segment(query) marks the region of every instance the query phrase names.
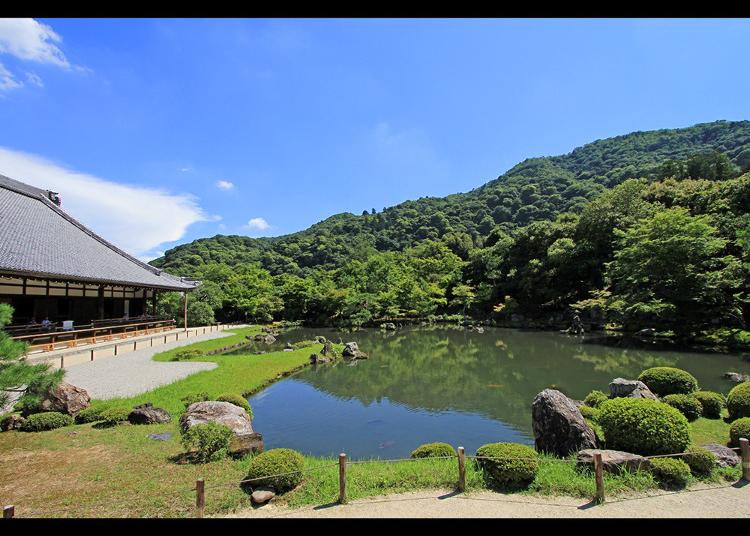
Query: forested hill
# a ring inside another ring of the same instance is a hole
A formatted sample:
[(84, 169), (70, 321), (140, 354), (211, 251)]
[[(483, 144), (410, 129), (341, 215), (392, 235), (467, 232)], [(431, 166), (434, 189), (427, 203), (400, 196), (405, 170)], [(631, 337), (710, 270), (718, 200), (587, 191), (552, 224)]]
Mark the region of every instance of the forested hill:
[(604, 191), (632, 178), (646, 178), (652, 181), (668, 177), (718, 179), (735, 176), (750, 167), (750, 121), (731, 122), (718, 121), (685, 128), (638, 132), (593, 142), (562, 156), (534, 158), (523, 161), (496, 179), (474, 190), (441, 198), (425, 197), (380, 210), (375, 208), (361, 215), (347, 213), (337, 214), (301, 232), (278, 237), (254, 239), (246, 236), (214, 236), (175, 247), (150, 263), (179, 275), (194, 275), (197, 269), (205, 264), (221, 263), (233, 267), (257, 262), (273, 275), (284, 273), (303, 277), (312, 267), (335, 268), (352, 259), (365, 260), (377, 251), (402, 251), (426, 240), (441, 241), (465, 261), (471, 250), (485, 246), (485, 240), (493, 229), (509, 232), (539, 220), (553, 220), (560, 212), (580, 213), (588, 202)]

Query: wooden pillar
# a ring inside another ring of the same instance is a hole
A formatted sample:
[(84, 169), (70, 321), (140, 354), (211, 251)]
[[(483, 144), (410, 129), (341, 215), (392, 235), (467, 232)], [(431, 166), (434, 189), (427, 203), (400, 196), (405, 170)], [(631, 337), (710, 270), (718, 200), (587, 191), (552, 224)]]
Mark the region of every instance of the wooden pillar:
[(739, 441), (741, 450), (742, 472), (742, 476), (745, 481), (750, 481), (750, 441), (746, 438), (740, 438)]
[(343, 505), (346, 501), (346, 454), (342, 452), (339, 456), (339, 503)]
[(98, 288), (98, 319), (103, 321), (104, 317), (104, 288), (101, 284)]
[(157, 292), (155, 288), (152, 292), (152, 312), (153, 316), (157, 316)]
[(465, 474), (465, 448), (459, 445), (458, 449), (458, 468), (459, 472), (458, 489), (459, 492), (464, 492), (466, 487)]
[(205, 483), (203, 478), (196, 480), (196, 517), (200, 518), (204, 518), (205, 500)]
[(186, 290), (184, 293), (184, 328), (187, 333), (188, 324), (187, 321), (187, 310), (188, 294)]
[(602, 457), (600, 452), (596, 452), (594, 455), (594, 464), (596, 483), (596, 496), (595, 498), (598, 503), (604, 502), (605, 496), (604, 492), (603, 469)]

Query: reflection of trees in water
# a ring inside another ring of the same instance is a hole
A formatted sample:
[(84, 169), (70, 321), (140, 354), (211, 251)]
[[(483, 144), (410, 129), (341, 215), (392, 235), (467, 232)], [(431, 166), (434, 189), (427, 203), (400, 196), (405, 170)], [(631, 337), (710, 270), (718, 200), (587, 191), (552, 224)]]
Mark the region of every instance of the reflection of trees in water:
[(583, 350), (574, 354), (574, 359), (586, 363), (592, 364), (595, 371), (621, 375), (627, 378), (635, 378), (646, 368), (657, 366), (676, 366), (678, 359), (674, 357), (663, 355), (656, 355), (641, 351), (630, 351), (626, 349), (599, 348), (595, 353)]

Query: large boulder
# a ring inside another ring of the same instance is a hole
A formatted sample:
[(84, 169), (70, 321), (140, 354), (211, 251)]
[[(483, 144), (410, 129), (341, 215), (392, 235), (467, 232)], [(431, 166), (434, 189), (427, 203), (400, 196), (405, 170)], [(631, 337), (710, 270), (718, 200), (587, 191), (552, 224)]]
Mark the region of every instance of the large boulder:
[(134, 408), (128, 416), (128, 421), (132, 424), (144, 424), (167, 423), (171, 421), (171, 415), (164, 409), (155, 407), (150, 403), (145, 403)]
[(0, 420), (0, 431), (21, 430), (26, 421), (26, 419), (20, 415), (16, 414), (12, 414)]
[(601, 449), (586, 449), (578, 452), (577, 459), (579, 465), (589, 465), (593, 467), (595, 453), (600, 453), (602, 457), (602, 462), (604, 470), (611, 472), (618, 472), (620, 468), (624, 468), (630, 471), (636, 471), (641, 468), (646, 466), (650, 463), (648, 459), (642, 456), (622, 451)]
[(86, 390), (72, 385), (65, 382), (61, 382), (47, 393), (40, 404), (40, 411), (46, 411), (64, 413), (75, 417), (80, 411), (90, 406), (90, 398)]
[(611, 398), (625, 397), (634, 398), (645, 398), (655, 400), (658, 399), (643, 382), (638, 380), (630, 380), (622, 378), (615, 378), (609, 385)]
[(733, 467), (737, 465), (741, 462), (740, 456), (732, 449), (719, 444), (708, 444), (701, 446), (713, 454), (719, 467)]
[(344, 349), (342, 353), (343, 357), (350, 359), (367, 359), (369, 355), (359, 350), (357, 342), (347, 342)]
[(535, 437), (535, 446), (538, 451), (551, 453), (563, 457), (580, 450), (597, 447), (595, 434), (587, 424), (574, 402), (559, 391), (552, 389), (545, 389), (536, 396), (532, 403), (532, 425)]
[(180, 425), (183, 431), (187, 431), (190, 427), (211, 422), (226, 425), (235, 433), (229, 448), (230, 452), (240, 454), (251, 452), (263, 452), (263, 442), (261, 434), (253, 430), (251, 418), (244, 409), (228, 402), (212, 401), (204, 401), (191, 404), (180, 418)]

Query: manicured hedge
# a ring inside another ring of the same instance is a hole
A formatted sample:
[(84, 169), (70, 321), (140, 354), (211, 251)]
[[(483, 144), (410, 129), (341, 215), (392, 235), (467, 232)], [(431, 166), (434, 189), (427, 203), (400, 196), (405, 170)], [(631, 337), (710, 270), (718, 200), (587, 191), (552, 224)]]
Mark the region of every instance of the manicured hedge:
[(711, 452), (704, 448), (696, 446), (692, 446), (687, 450), (687, 454), (683, 458), (690, 468), (692, 474), (699, 477), (704, 477), (710, 475), (715, 465), (715, 457)]
[(739, 438), (746, 438), (750, 440), (750, 417), (742, 417), (742, 418), (735, 420), (732, 424), (729, 431), (730, 437), (730, 443), (732, 447), (739, 447)]
[(76, 415), (75, 420), (76, 423), (81, 424), (96, 422), (102, 420), (101, 414), (105, 408), (99, 407), (89, 407), (82, 410)]
[(737, 385), (729, 392), (726, 403), (730, 418), (732, 420), (744, 417), (750, 417), (750, 380)]
[(597, 422), (599, 418), (600, 414), (600, 410), (594, 407), (585, 406), (581, 406), (579, 409), (584, 419), (591, 420)]
[(693, 421), (697, 419), (701, 416), (703, 409), (701, 402), (695, 396), (684, 394), (673, 394), (665, 396), (662, 400), (663, 402), (679, 410), (689, 421)]
[(240, 395), (236, 394), (224, 394), (217, 397), (216, 400), (219, 401), (228, 402), (244, 409), (251, 419), (253, 418), (253, 412), (251, 407), (249, 403), (245, 398)]
[(197, 462), (203, 463), (214, 461), (224, 458), (227, 454), (233, 436), (233, 432), (228, 426), (213, 422), (209, 422), (192, 426), (187, 429), (182, 431), (182, 443), (184, 448), (189, 451), (193, 451)]
[(411, 458), (444, 457), (454, 457), (457, 455), (455, 450), (450, 444), (443, 442), (435, 442), (433, 443), (423, 444), (411, 452)]
[(614, 398), (602, 404), (599, 420), (607, 443), (607, 448), (645, 455), (671, 454), (683, 452), (690, 444), (689, 425), (684, 415), (670, 405), (652, 399)]
[(702, 406), (702, 416), (707, 418), (716, 419), (721, 418), (721, 414), (725, 404), (725, 398), (719, 393), (708, 391), (696, 391), (693, 395), (699, 400)]
[(671, 367), (654, 367), (645, 370), (641, 373), (638, 379), (647, 385), (652, 392), (660, 396), (665, 396), (671, 394), (688, 394), (698, 390), (698, 383), (696, 378), (689, 373), (683, 370)]
[(102, 411), (100, 414), (100, 419), (104, 426), (113, 426), (123, 422), (128, 421), (128, 417), (132, 409), (125, 407), (112, 407)]
[(304, 468), (304, 458), (299, 452), (285, 448), (279, 448), (264, 452), (256, 456), (251, 460), (246, 478), (253, 480), (242, 485), (249, 489), (254, 489), (260, 487), (271, 487), (278, 493), (290, 490), (297, 486), (302, 480), (301, 472)]
[(71, 425), (74, 423), (74, 419), (69, 415), (57, 412), (44, 412), (33, 414), (27, 417), (22, 429), (23, 431), (30, 432), (36, 432), (55, 429), (58, 428)]
[(603, 392), (598, 390), (593, 390), (587, 395), (583, 401), (586, 406), (594, 408), (598, 408), (602, 403), (610, 398)]
[(538, 455), (534, 449), (526, 445), (511, 443), (492, 443), (481, 446), (476, 453), (478, 466), (482, 469), (489, 484), (495, 486), (503, 487), (508, 486), (515, 487), (528, 485), (534, 480), (539, 468)]
[(691, 473), (690, 468), (686, 462), (682, 460), (673, 458), (656, 458), (651, 460), (649, 468), (655, 479), (662, 487), (669, 488), (678, 488), (683, 487), (688, 483)]

